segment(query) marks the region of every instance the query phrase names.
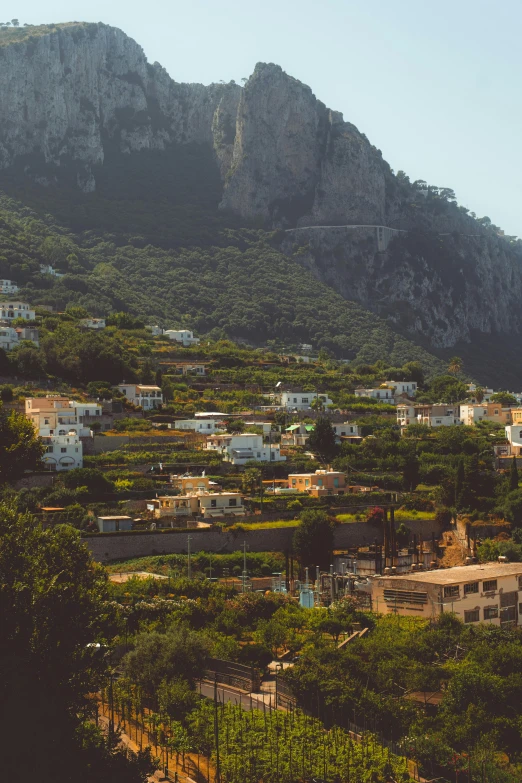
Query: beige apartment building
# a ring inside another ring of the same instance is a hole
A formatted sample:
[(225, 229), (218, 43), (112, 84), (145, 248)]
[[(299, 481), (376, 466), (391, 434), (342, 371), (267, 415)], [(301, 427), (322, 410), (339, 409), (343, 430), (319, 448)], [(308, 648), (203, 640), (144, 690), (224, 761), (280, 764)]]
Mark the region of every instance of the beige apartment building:
[(483, 404), (466, 404), (460, 406), (460, 419), (464, 425), (472, 426), (481, 421), (486, 421), (499, 423), (503, 425), (508, 425), (512, 422), (511, 415), (511, 409), (508, 407), (503, 407), (498, 403), (492, 403), (488, 402)]
[(387, 575), (376, 578), (372, 583), (372, 603), (375, 611), (386, 614), (393, 613), (404, 616), (417, 616), (429, 619), (435, 618), (443, 612), (453, 612), (465, 623), (485, 622), (501, 626), (510, 627), (522, 624), (522, 563), (491, 562), (429, 571), (421, 571), (399, 576)]

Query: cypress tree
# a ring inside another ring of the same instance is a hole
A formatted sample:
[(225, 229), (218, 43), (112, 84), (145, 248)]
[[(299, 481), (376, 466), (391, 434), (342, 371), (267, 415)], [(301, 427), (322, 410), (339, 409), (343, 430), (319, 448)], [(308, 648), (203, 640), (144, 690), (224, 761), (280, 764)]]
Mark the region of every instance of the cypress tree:
[(455, 505), (457, 510), (461, 504), (462, 494), (464, 486), (465, 476), (464, 464), (464, 460), (460, 457), (457, 467), (455, 482)]
[(519, 477), (517, 465), (515, 456), (513, 456), (511, 466), (509, 480), (509, 491), (512, 491), (518, 489), (519, 481)]

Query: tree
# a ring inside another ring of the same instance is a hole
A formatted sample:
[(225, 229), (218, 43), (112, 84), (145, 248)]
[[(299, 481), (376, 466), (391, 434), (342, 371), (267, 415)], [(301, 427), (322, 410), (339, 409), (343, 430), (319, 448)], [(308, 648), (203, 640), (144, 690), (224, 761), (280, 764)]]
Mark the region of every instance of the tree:
[(406, 491), (414, 491), (419, 481), (420, 473), (418, 456), (414, 453), (410, 453), (406, 458), (403, 469), (403, 486)]
[(460, 372), (462, 368), (463, 362), (461, 358), (457, 356), (453, 356), (448, 363), (448, 372), (452, 374), (456, 375)]
[(508, 392), (504, 391), (500, 391), (491, 395), (490, 401), (498, 403), (502, 405), (514, 405), (518, 403), (517, 398), (512, 394)]
[(518, 489), (519, 483), (519, 478), (516, 458), (517, 457), (513, 456), (511, 464), (509, 480), (509, 488), (510, 492)]
[(464, 461), (462, 457), (460, 457), (458, 463), (455, 478), (455, 487), (454, 500), (456, 508), (459, 509), (461, 502), (464, 488), (465, 474)]
[(242, 488), (245, 493), (254, 494), (257, 490), (261, 490), (262, 472), (259, 468), (249, 467), (244, 472), (242, 475)]
[(42, 441), (37, 435), (31, 422), (22, 414), (16, 411), (6, 412), (0, 404), (0, 484), (15, 481), (21, 477), (26, 470), (35, 470), (40, 466), (44, 448)]
[(334, 542), (334, 524), (325, 512), (317, 510), (304, 510), (300, 516), (300, 523), (294, 535), (293, 542), (293, 548), (303, 568), (307, 566), (318, 566), (325, 569), (329, 566)]
[(478, 386), (475, 390), (474, 394), (475, 400), (476, 398), (477, 403), (481, 404), (484, 398), (485, 391), (483, 387)]
[(308, 444), (311, 450), (316, 451), (323, 461), (331, 459), (337, 451), (335, 433), (329, 419), (324, 416), (319, 416), (315, 423), (315, 426), (308, 439)]
[[(113, 751), (87, 718), (92, 712), (93, 704), (88, 694), (93, 694), (104, 684), (108, 657), (104, 654), (112, 628), (112, 614), (106, 599), (107, 576), (103, 568), (94, 563), (76, 531), (65, 525), (44, 531), (30, 514), (18, 514), (11, 506), (0, 504), (0, 614), (3, 623), (0, 644), (0, 669), (4, 675), (0, 681), (2, 753), (2, 776), (14, 783), (22, 783), (28, 780), (63, 780), (90, 783), (94, 780), (138, 783), (145, 780), (151, 765)], [(36, 728), (31, 737), (31, 753), (27, 753), (27, 733), (23, 729), (29, 714)]]
[(17, 372), (24, 377), (32, 379), (36, 379), (44, 376), (46, 367), (45, 358), (41, 351), (28, 341), (25, 341), (11, 353), (10, 358), (15, 367)]
[(144, 688), (149, 696), (153, 697), (159, 684), (164, 681), (169, 682), (182, 679), (188, 682), (192, 685), (197, 677), (201, 677), (204, 673), (208, 647), (207, 642), (200, 634), (183, 627), (176, 627), (163, 634), (157, 632), (140, 634), (137, 638), (134, 650), (126, 655), (124, 662), (124, 670), (127, 676), (136, 683)]

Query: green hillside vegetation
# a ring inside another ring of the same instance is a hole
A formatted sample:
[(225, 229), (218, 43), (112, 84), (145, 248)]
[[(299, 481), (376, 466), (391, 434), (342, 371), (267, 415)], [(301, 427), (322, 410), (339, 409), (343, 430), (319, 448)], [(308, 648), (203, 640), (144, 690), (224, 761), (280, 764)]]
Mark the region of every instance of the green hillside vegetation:
[[(0, 274), (23, 285), (21, 296), (34, 304), (49, 304), (62, 311), (71, 302), (85, 307), (92, 315), (103, 315), (123, 310), (166, 326), (182, 325), (214, 338), (227, 337), (261, 345), (271, 340), (284, 340), (286, 344), (311, 343), (316, 350), (323, 348), (335, 355), (370, 363), (383, 358), (399, 366), (408, 361), (420, 361), (430, 375), (441, 371), (443, 364), (427, 351), (394, 332), (384, 321), (355, 303), (347, 301), (278, 250), (280, 235), (253, 227), (239, 227), (237, 219), (216, 210), (221, 191), (217, 169), (205, 148), (195, 146), (162, 153), (144, 152), (125, 158), (107, 150), (106, 164), (97, 173), (97, 193), (84, 195), (73, 187), (71, 171), (57, 187), (45, 188), (21, 177), (19, 171), (6, 171), (0, 203)], [(59, 279), (39, 275), (39, 263), (51, 263), (66, 276)], [(30, 161), (35, 172), (41, 161)]]

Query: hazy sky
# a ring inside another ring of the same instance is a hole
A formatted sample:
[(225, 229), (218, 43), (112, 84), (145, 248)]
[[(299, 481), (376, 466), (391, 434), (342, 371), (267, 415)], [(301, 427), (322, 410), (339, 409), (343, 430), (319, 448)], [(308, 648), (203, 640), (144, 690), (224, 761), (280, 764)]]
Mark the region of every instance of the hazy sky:
[[(150, 0), (146, 3), (124, 0), (17, 0), (10, 11), (23, 23), (59, 22), (76, 20), (99, 21), (118, 26), (140, 43), (150, 61), (159, 61), (176, 81), (227, 81), (249, 76), (257, 61), (277, 62), (291, 75), (310, 85), (317, 97), (357, 126), (382, 152), (394, 170), (404, 169), (412, 179), (425, 179), (431, 184), (454, 188), (459, 202), (480, 216), (487, 215), (507, 232), (522, 236), (522, 167), (519, 160), (522, 131), (520, 38), (522, 27), (522, 1), (514, 0), (336, 0)], [(10, 18), (7, 2), (3, 2), (3, 18)]]

